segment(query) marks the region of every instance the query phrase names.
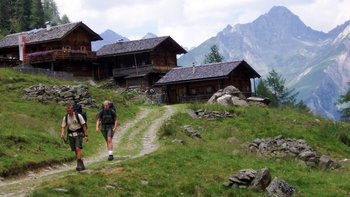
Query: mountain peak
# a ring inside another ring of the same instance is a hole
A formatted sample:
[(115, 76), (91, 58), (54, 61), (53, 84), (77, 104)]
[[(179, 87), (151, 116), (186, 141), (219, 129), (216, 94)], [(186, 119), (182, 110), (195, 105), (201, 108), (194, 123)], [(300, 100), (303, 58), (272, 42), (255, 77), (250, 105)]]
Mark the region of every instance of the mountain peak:
[(268, 20), (271, 20), (281, 22), (285, 20), (292, 22), (297, 23), (304, 25), (304, 24), (300, 19), (298, 16), (293, 13), (287, 8), (283, 6), (273, 6), (269, 11), (269, 12), (265, 14), (258, 18), (258, 19), (262, 17), (264, 18), (268, 18)]
[(289, 9), (283, 6), (274, 6), (269, 10), (268, 14), (287, 14), (294, 15)]
[(149, 32), (144, 36), (143, 35), (142, 39), (155, 38), (157, 37), (157, 35)]

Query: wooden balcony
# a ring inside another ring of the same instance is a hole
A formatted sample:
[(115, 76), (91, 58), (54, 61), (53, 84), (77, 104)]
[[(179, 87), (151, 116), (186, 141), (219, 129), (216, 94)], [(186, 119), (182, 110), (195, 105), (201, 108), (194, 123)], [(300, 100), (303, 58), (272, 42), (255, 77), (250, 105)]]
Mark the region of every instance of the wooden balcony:
[(96, 52), (87, 51), (73, 50), (52, 50), (48, 51), (43, 51), (31, 53), (26, 54), (26, 56), (24, 60), (24, 63), (28, 63), (30, 64), (37, 63), (50, 62), (62, 60), (96, 60)]
[(116, 77), (120, 77), (132, 75), (138, 76), (136, 75), (143, 75), (148, 73), (151, 72), (165, 73), (172, 69), (174, 67), (156, 67), (152, 65), (146, 65), (142, 66), (122, 68), (119, 68), (113, 69), (113, 76)]

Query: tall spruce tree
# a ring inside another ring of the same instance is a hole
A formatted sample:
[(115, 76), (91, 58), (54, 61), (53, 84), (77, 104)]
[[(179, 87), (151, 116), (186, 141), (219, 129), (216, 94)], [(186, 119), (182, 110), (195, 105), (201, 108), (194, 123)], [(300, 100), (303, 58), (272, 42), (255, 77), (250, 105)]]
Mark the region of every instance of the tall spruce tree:
[(224, 59), (224, 57), (219, 53), (217, 45), (213, 45), (212, 47), (211, 45), (210, 52), (205, 56), (204, 63), (204, 64), (213, 63), (222, 62)]
[(11, 33), (25, 31), (29, 29), (31, 9), (31, 0), (15, 0), (12, 2), (12, 6), (9, 6), (9, 9), (11, 9), (11, 13), (10, 18), (11, 26), (10, 31)]
[[(341, 104), (340, 113), (341, 111), (342, 116), (341, 118), (345, 121), (350, 122), (350, 89), (343, 95), (341, 95), (338, 101), (338, 104)], [(350, 82), (348, 83), (349, 85), (350, 87)]]
[(258, 88), (257, 86), (257, 91), (260, 95), (258, 96), (268, 97), (271, 101), (271, 106), (278, 107), (284, 105), (288, 105), (294, 107), (298, 107), (298, 105), (303, 106), (305, 106), (302, 102), (296, 103), (296, 98), (299, 93), (298, 92), (294, 92), (295, 90), (293, 89), (289, 90), (285, 85), (285, 79), (273, 69), (266, 78), (266, 79), (259, 83)]
[(70, 23), (70, 21), (67, 15), (65, 14), (64, 14), (61, 19), (61, 24), (65, 24)]
[(41, 0), (32, 0), (31, 10), (30, 21), (30, 26), (29, 26), (31, 29), (43, 27), (45, 23), (43, 7)]
[(9, 0), (0, 0), (0, 38), (8, 34), (10, 30), (11, 25), (10, 24), (10, 7), (11, 1)]
[(52, 25), (56, 25), (60, 23), (60, 19), (59, 14), (57, 7), (57, 6), (54, 0), (44, 0), (43, 2), (44, 14), (46, 23), (49, 20)]

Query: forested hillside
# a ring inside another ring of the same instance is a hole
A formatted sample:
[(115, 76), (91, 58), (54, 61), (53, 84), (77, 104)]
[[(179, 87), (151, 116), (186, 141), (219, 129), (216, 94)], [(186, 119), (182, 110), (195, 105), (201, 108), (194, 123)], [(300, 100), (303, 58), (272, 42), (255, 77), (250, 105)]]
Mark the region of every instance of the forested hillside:
[(13, 33), (31, 30), (31, 29), (45, 27), (45, 22), (50, 21), (52, 25), (63, 24), (69, 22), (69, 18), (65, 15), (60, 17), (56, 4), (54, 0), (0, 0), (0, 38), (8, 34)]

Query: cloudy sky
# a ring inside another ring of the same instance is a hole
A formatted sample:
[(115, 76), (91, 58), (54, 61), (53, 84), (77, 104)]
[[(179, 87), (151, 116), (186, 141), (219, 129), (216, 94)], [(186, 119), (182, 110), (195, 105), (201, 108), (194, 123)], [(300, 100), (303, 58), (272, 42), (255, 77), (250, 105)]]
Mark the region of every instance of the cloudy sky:
[(101, 33), (107, 29), (111, 29), (117, 33), (130, 39), (139, 39), (149, 32), (151, 32), (159, 36), (169, 35), (173, 38), (180, 44), (188, 48), (196, 46), (211, 37), (215, 35), (229, 24), (234, 25), (238, 23), (242, 24), (251, 22), (259, 16), (268, 12), (272, 6), (280, 5), (285, 6), (295, 14), (299, 16), (304, 23), (314, 29), (326, 32), (350, 19), (350, 0), (99, 0), (56, 0), (57, 5), (61, 15), (66, 13), (72, 22), (82, 21), (98, 33)]

